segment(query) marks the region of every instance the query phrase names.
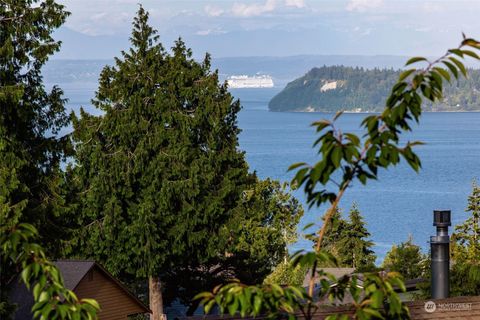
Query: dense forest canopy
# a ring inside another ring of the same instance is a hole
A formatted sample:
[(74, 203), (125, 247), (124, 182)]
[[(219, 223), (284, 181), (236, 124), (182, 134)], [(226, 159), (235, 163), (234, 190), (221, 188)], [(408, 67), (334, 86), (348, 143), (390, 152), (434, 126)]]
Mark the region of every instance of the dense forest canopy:
[[(270, 111), (304, 111), (335, 112), (340, 110), (361, 112), (374, 111), (381, 111), (385, 106), (385, 100), (389, 95), (392, 87), (399, 77), (401, 70), (385, 69), (369, 69), (340, 66), (325, 66), (318, 68), (314, 68), (303, 76), (291, 82), (269, 102)], [(480, 111), (480, 70), (474, 69), (468, 71), (469, 79), (454, 80), (444, 88), (444, 97), (442, 101), (434, 104), (428, 102), (424, 107), (424, 111)]]

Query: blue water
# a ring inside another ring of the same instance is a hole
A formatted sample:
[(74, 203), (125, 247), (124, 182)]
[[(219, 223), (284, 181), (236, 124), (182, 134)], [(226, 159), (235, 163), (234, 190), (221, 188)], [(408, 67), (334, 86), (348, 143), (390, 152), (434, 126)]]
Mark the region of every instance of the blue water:
[[(340, 206), (347, 213), (352, 203), (356, 201), (365, 219), (375, 245), (375, 250), (380, 260), (393, 244), (406, 240), (411, 234), (416, 242), (427, 252), (429, 236), (434, 234), (432, 223), (432, 210), (437, 209), (451, 209), (453, 224), (463, 221), (466, 217), (465, 209), (473, 178), (480, 180), (480, 113), (428, 113), (423, 115), (419, 126), (415, 126), (414, 131), (406, 137), (410, 140), (420, 140), (427, 144), (416, 149), (422, 161), (422, 169), (418, 174), (403, 163), (395, 167), (380, 172), (378, 181), (369, 182), (367, 186), (356, 183), (345, 194)], [(240, 98), (243, 108), (239, 115), (239, 125), (242, 130), (240, 137), (240, 148), (246, 152), (246, 157), (251, 170), (255, 170), (261, 178), (269, 177), (289, 182), (293, 174), (286, 171), (291, 163), (303, 161), (314, 163), (318, 158), (312, 144), (315, 138), (315, 131), (310, 125), (313, 121), (323, 118), (331, 118), (333, 114), (315, 113), (277, 113), (268, 111), (267, 104), (271, 97), (281, 89), (240, 89), (231, 92)], [(90, 112), (98, 114), (91, 106), (89, 101), (93, 95), (97, 84), (60, 84), (70, 101), (68, 107), (77, 111), (82, 104)], [(338, 124), (342, 131), (361, 133), (359, 125), (365, 114), (343, 114)], [(306, 213), (301, 222), (301, 226), (311, 222), (317, 223), (327, 207), (313, 208), (308, 211), (305, 205)], [(311, 248), (311, 243), (300, 237), (299, 241), (292, 246), (292, 250)], [(305, 199), (302, 191), (295, 191), (295, 195), (304, 204)]]

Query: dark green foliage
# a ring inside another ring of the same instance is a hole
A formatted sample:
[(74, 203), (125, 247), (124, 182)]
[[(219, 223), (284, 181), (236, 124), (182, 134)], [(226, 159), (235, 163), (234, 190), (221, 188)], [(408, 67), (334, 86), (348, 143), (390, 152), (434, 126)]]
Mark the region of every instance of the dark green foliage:
[(370, 234), (366, 228), (365, 223), (356, 204), (354, 204), (350, 210), (349, 215), (349, 226), (346, 230), (344, 240), (339, 244), (344, 247), (345, 252), (344, 256), (345, 256), (343, 263), (356, 269), (357, 270), (373, 269), (376, 257), (374, 253), (371, 249), (373, 245), (373, 242), (369, 240)]
[(191, 58), (191, 53), (180, 39), (176, 42), (171, 55), (166, 53), (160, 44), (154, 30), (147, 24), (148, 15), (141, 7), (135, 21), (131, 39), (132, 47), (128, 52), (122, 52), (122, 58), (116, 58), (116, 67), (106, 67), (101, 74), (99, 89), (93, 102), (96, 107), (104, 111), (104, 115), (93, 116), (81, 111), (81, 118), (73, 117), (76, 161), (74, 178), (79, 190), (79, 223), (83, 226), (73, 245), (74, 251), (96, 259), (115, 274), (124, 272), (140, 277), (159, 274), (178, 266), (205, 262), (217, 255), (222, 239), (218, 236), (221, 226), (227, 221), (243, 190), (247, 175), (247, 167), (242, 153), (238, 151), (236, 115), (240, 107), (238, 102), (234, 102), (224, 86), (218, 85), (218, 75), (209, 71), (210, 59), (208, 55), (200, 65)]
[[(404, 73), (400, 70), (396, 71), (392, 69), (368, 69), (339, 66), (328, 67), (324, 66), (320, 68), (314, 68), (302, 77), (291, 82), (269, 102), (269, 109), (273, 111), (304, 111), (311, 110), (325, 112), (336, 112), (341, 110), (350, 111), (373, 111), (378, 112), (382, 111), (385, 105), (385, 101), (389, 94), (391, 89), (401, 75), (407, 77), (409, 73)], [(424, 106), (424, 111), (478, 111), (480, 103), (480, 70), (468, 70), (469, 79), (462, 78), (454, 81), (443, 88), (444, 98), (435, 104), (427, 102)], [(336, 82), (336, 88), (329, 90), (321, 90), (324, 84)]]
[[(59, 137), (60, 130), (67, 125), (69, 120), (64, 109), (65, 101), (62, 97), (63, 91), (55, 86), (48, 93), (42, 82), (41, 68), (53, 53), (57, 52), (61, 44), (52, 38), (51, 33), (62, 24), (68, 15), (63, 6), (51, 0), (40, 1), (28, 0), (2, 0), (0, 7), (0, 223), (0, 232), (2, 236), (20, 222), (32, 224), (40, 231), (38, 240), (49, 255), (59, 254), (58, 240), (65, 236), (64, 221), (59, 215), (62, 210), (63, 200), (61, 196), (62, 174), (59, 167), (61, 162), (68, 154), (68, 144), (66, 139)], [(1, 258), (1, 306), (7, 306), (7, 296), (6, 283), (17, 272), (17, 267), (12, 260)]]
[(0, 196), (2, 203), (1, 217), (2, 223), (8, 223), (11, 227), (20, 221), (34, 224), (41, 232), (42, 242), (50, 252), (54, 251), (58, 237), (63, 233), (55, 208), (62, 200), (58, 196), (61, 173), (59, 169), (60, 162), (67, 155), (68, 147), (66, 139), (57, 136), (61, 129), (67, 125), (69, 120), (65, 113), (63, 91), (56, 86), (48, 93), (42, 82), (41, 68), (51, 55), (59, 50), (60, 44), (51, 37), (51, 33), (63, 23), (68, 14), (62, 6), (52, 1), (14, 0), (5, 0), (0, 7), (0, 179), (1, 183)]
[[(324, 250), (328, 252), (337, 258), (339, 266), (345, 267), (344, 259), (343, 250), (341, 242), (345, 239), (349, 224), (347, 220), (343, 218), (341, 210), (337, 208), (337, 209), (331, 218), (330, 225), (328, 229), (325, 234), (323, 245)], [(315, 247), (316, 235), (314, 234), (309, 236), (314, 243)], [(329, 267), (329, 265), (322, 265), (319, 267)]]
[(474, 181), (472, 185), (472, 192), (469, 196), (466, 211), (471, 213), (471, 216), (462, 224), (455, 226), (455, 231), (452, 237), (453, 254), (452, 258), (453, 260), (458, 259), (475, 262), (480, 265), (480, 186)]
[(234, 277), (247, 284), (261, 283), (266, 276), (283, 260), (288, 256), (287, 245), (294, 242), (297, 238), (296, 227), (304, 211), (296, 199), (287, 192), (287, 186), (270, 179), (260, 180), (253, 174), (250, 176), (236, 208), (232, 211), (228, 221), (220, 227), (219, 237), (225, 241), (218, 249), (218, 256), (194, 267), (192, 262), (182, 267), (177, 266), (166, 273), (167, 294), (166, 301), (178, 298), (193, 311), (197, 307), (198, 301), (192, 302), (192, 298), (201, 290), (210, 289)]
[(267, 179), (262, 181), (253, 176), (251, 181), (243, 193), (240, 202), (230, 220), (222, 229), (221, 238), (231, 239), (227, 248), (229, 258), (224, 262), (235, 270), (236, 277), (243, 282), (249, 284), (261, 283), (266, 276), (283, 260), (288, 256), (287, 245), (296, 241), (297, 237), (296, 229), (299, 221), (303, 214), (303, 207), (287, 192), (286, 185), (281, 185), (278, 181)]
[(78, 255), (96, 259), (114, 274), (141, 279), (151, 276), (160, 276), (164, 285), (166, 302), (178, 297), (187, 305), (196, 292), (210, 288), (233, 275), (249, 283), (260, 282), (286, 254), (286, 246), (295, 234), (296, 225), (303, 212), (301, 206), (274, 180), (259, 181), (255, 175), (249, 175), (243, 153), (238, 150), (237, 114), (241, 106), (228, 92), (225, 84), (219, 84), (217, 72), (210, 71), (210, 58), (208, 54), (202, 63), (195, 62), (182, 40), (176, 42), (170, 53), (165, 52), (154, 31), (147, 23), (148, 15), (141, 7), (134, 21), (131, 39), (132, 48), (115, 60), (117, 65), (103, 69), (98, 91), (92, 103), (105, 113), (100, 116), (89, 115), (82, 110), (80, 116), (72, 115), (74, 128), (73, 139), (76, 152), (74, 165), (71, 169), (71, 185), (77, 191), (75, 209), (81, 227), (70, 245), (69, 255)]
[[(96, 319), (96, 314), (100, 307), (96, 301), (91, 299), (78, 299), (72, 291), (67, 289), (64, 285), (62, 277), (58, 269), (52, 262), (47, 259), (42, 247), (33, 241), (39, 236), (37, 230), (30, 224), (22, 223), (10, 228), (4, 228), (2, 225), (0, 236), (1, 266), (9, 265), (19, 272), (19, 278), (13, 277), (4, 283), (11, 281), (21, 281), (33, 295), (33, 304), (32, 311), (34, 319)], [(0, 304), (0, 315), (2, 319), (10, 319), (10, 306), (3, 300)], [(1, 278), (7, 277), (9, 273), (8, 274), (2, 267)], [(2, 285), (2, 293), (6, 290)]]
[(424, 261), (428, 258), (421, 252), (421, 248), (413, 243), (413, 239), (409, 238), (406, 242), (403, 242), (398, 245), (393, 245), (391, 249), (387, 254), (382, 264), (382, 268), (383, 268), (389, 271), (394, 271), (400, 273), (406, 280), (411, 279), (420, 278), (425, 272), (424, 268), (425, 264)]
[[(369, 240), (370, 234), (366, 228), (362, 217), (356, 204), (354, 204), (350, 210), (348, 220), (342, 218), (341, 212), (338, 209), (331, 219), (331, 225), (326, 232), (323, 244), (323, 248), (337, 258), (339, 267), (351, 267), (357, 270), (369, 270), (374, 269), (374, 265), (376, 258), (375, 254), (371, 249), (373, 242)], [(317, 238), (313, 237), (314, 241)]]
[(455, 296), (474, 295), (480, 295), (480, 188), (474, 180), (472, 187), (472, 192), (469, 196), (466, 211), (471, 214), (465, 222), (456, 226), (454, 234), (452, 234), (451, 255), (452, 262), (451, 277), (451, 294)]
[(476, 296), (480, 295), (480, 265), (461, 261), (457, 261), (453, 265), (450, 271), (450, 296)]

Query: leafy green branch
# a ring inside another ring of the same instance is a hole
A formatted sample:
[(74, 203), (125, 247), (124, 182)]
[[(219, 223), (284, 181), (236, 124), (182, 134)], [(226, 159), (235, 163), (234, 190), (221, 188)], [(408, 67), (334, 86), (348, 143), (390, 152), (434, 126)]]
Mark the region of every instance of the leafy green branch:
[[(467, 71), (462, 61), (467, 56), (479, 61), (480, 42), (465, 37), (457, 48), (451, 49), (438, 59), (431, 61), (423, 57), (415, 57), (408, 60), (406, 66), (418, 63), (428, 63), (424, 68), (411, 68), (401, 73), (386, 102), (386, 107), (381, 114), (368, 116), (360, 123), (365, 132), (362, 138), (353, 133), (345, 133), (335, 127), (335, 123), (342, 113), (337, 113), (332, 121), (324, 119), (312, 124), (320, 135), (314, 144), (322, 158), (316, 164), (298, 163), (291, 166), (289, 170), (297, 170), (291, 185), (304, 188), (309, 206), (320, 206), (325, 203), (331, 203), (325, 214), (323, 226), (318, 230), (314, 252), (297, 254), (293, 262), (303, 266), (308, 265), (310, 276), (308, 291), (300, 287), (294, 290), (302, 294), (294, 295), (295, 299), (285, 299), (291, 287), (287, 290), (280, 290), (268, 285), (244, 288), (242, 284), (233, 283), (218, 287), (213, 293), (204, 293), (197, 296), (206, 307), (207, 313), (215, 303), (220, 306), (221, 313), (227, 308), (230, 315), (240, 311), (241, 316), (261, 314), (275, 315), (281, 312), (287, 313), (290, 318), (295, 318), (296, 312), (302, 312), (305, 319), (311, 319), (318, 308), (317, 298), (342, 299), (347, 292), (354, 298), (355, 315), (359, 319), (384, 318), (409, 318), (408, 310), (401, 302), (395, 290), (406, 291), (399, 274), (365, 274), (361, 290), (356, 276), (337, 279), (330, 277), (317, 268), (319, 264), (326, 259), (335, 260), (322, 250), (322, 242), (334, 214), (346, 190), (357, 180), (364, 185), (370, 180), (378, 179), (378, 169), (397, 165), (402, 157), (417, 173), (421, 166), (421, 161), (412, 148), (423, 143), (418, 141), (408, 142), (401, 147), (400, 142), (401, 133), (411, 131), (413, 122), (418, 123), (422, 112), (423, 98), (434, 103), (442, 99), (443, 83), (467, 75)], [(255, 291), (260, 305), (269, 301), (266, 308), (252, 308), (250, 303), (241, 302), (251, 296), (251, 291)], [(338, 189), (334, 191), (328, 189), (333, 183)], [(277, 294), (263, 296), (269, 291)], [(316, 282), (320, 284), (319, 288), (315, 286)], [(339, 183), (334, 180), (341, 179)]]
[(43, 250), (39, 245), (32, 241), (38, 234), (37, 230), (30, 224), (22, 223), (8, 230), (3, 230), (0, 239), (2, 266), (9, 265), (21, 268), (20, 278), (27, 288), (32, 292), (34, 300), (32, 311), (34, 319), (97, 319), (97, 312), (100, 308), (97, 302), (92, 299), (78, 299), (74, 292), (65, 288), (62, 277), (59, 270), (52, 262), (47, 259)]

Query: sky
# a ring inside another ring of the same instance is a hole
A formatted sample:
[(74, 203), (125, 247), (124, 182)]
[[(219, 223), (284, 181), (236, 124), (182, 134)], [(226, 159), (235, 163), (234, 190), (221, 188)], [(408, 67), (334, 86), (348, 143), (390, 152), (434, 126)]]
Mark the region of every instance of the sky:
[(158, 30), (163, 44), (169, 48), (175, 39), (182, 37), (197, 57), (208, 51), (215, 57), (250, 56), (285, 56), (311, 54), (346, 55), (440, 55), (448, 48), (456, 46), (461, 40), (463, 31), (467, 36), (480, 38), (480, 0), (429, 0), (261, 0), (257, 1), (239, 0), (229, 1), (113, 0), (58, 0), (71, 14), (65, 24), (57, 33), (57, 38), (63, 41), (62, 51), (56, 58), (87, 59), (111, 57), (118, 54), (119, 50), (128, 48), (128, 39), (131, 29), (131, 23), (140, 2), (150, 12), (150, 24)]

